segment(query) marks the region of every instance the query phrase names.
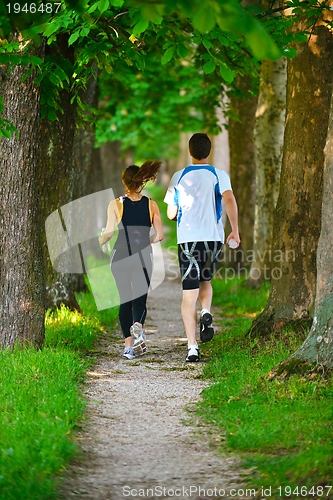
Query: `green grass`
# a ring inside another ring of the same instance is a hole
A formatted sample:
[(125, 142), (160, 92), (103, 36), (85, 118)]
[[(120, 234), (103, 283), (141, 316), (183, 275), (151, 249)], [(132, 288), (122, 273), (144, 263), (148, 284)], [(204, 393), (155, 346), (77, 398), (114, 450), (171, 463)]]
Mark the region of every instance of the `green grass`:
[[(295, 492), (288, 496), (294, 499), (300, 496), (301, 486), (306, 486), (310, 498), (333, 498), (333, 490), (324, 489), (321, 495), (320, 485), (331, 485), (333, 476), (333, 448), (332, 431), (333, 427), (332, 378), (324, 380), (314, 375), (312, 379), (294, 375), (290, 379), (269, 381), (266, 376), (274, 367), (297, 349), (305, 337), (296, 334), (291, 330), (283, 332), (278, 338), (263, 339), (249, 338), (246, 333), (255, 317), (264, 309), (269, 293), (269, 283), (257, 290), (247, 288), (243, 279), (230, 279), (230, 273), (225, 273), (222, 279), (213, 279), (214, 296), (213, 305), (218, 307), (223, 318), (220, 322), (220, 331), (212, 341), (202, 346), (203, 356), (208, 360), (204, 368), (204, 376), (213, 384), (202, 393), (203, 399), (197, 411), (203, 420), (213, 427), (214, 442), (222, 443), (221, 451), (231, 450), (242, 457), (244, 467), (253, 470), (248, 479), (248, 487), (261, 491), (261, 487), (267, 488), (272, 487), (271, 499), (279, 499), (289, 492), (288, 485)], [(168, 228), (163, 242), (164, 246), (176, 245), (176, 223), (166, 218), (166, 206), (163, 202), (165, 188), (155, 185), (149, 188), (149, 194), (159, 205), (164, 226)], [(298, 485), (299, 495), (295, 489)]]
[(77, 449), (75, 442), (70, 437), (71, 430), (83, 416), (84, 404), (78, 389), (78, 382), (82, 381), (87, 364), (76, 354), (70, 351), (47, 349), (41, 351), (15, 349), (14, 353), (8, 350), (0, 351), (1, 372), (0, 397), (1, 414), (0, 431), (1, 440), (0, 467), (0, 498), (6, 500), (31, 499), (38, 500), (56, 498), (55, 489), (57, 482), (55, 475), (60, 473)]
[[(251, 487), (272, 487), (272, 498), (279, 498), (278, 486), (307, 487), (331, 484), (333, 474), (332, 409), (332, 377), (324, 380), (319, 374), (313, 374), (313, 378), (296, 376), (285, 379), (268, 381), (267, 375), (274, 366), (294, 352), (303, 340), (291, 331), (285, 331), (277, 338), (249, 339), (246, 333), (251, 324), (252, 317), (261, 311), (267, 299), (268, 286), (256, 291), (248, 289), (238, 281), (213, 280), (215, 301), (223, 318), (220, 322), (220, 331), (209, 344), (203, 345), (203, 353), (209, 359), (204, 368), (204, 376), (214, 383), (203, 392), (203, 400), (198, 410), (203, 419), (216, 428), (216, 440), (224, 443), (222, 449), (232, 450), (243, 457), (243, 465), (255, 469), (249, 480)], [(318, 498), (311, 494), (308, 498)], [(328, 497), (332, 498), (333, 490)]]
[(117, 313), (116, 309), (97, 311), (91, 293), (78, 294), (78, 301), (84, 314), (73, 312), (64, 307), (52, 313), (48, 312), (46, 316), (45, 347), (41, 350), (17, 347), (14, 351), (6, 350), (0, 351), (1, 374), (0, 381), (0, 500), (51, 500), (57, 498), (57, 489), (62, 474), (71, 458), (79, 452), (73, 432), (84, 417), (85, 402), (81, 394), (81, 386), (85, 378), (85, 373), (93, 358), (83, 356), (92, 347), (95, 340), (106, 328), (112, 330)]

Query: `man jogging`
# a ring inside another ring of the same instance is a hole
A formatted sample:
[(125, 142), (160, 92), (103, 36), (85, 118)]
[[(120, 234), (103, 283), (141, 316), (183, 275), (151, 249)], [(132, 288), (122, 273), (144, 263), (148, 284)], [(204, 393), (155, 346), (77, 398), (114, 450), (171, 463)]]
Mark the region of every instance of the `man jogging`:
[(195, 133), (189, 141), (189, 150), (193, 164), (173, 174), (164, 201), (168, 204), (167, 211), (168, 219), (177, 219), (177, 234), (178, 254), (183, 292), (181, 311), (188, 343), (186, 362), (196, 362), (200, 360), (199, 348), (196, 339), (196, 328), (197, 318), (196, 307), (198, 298), (202, 309), (200, 315), (200, 338), (202, 342), (207, 342), (213, 338), (212, 316), (210, 312), (213, 292), (211, 282), (224, 240), (224, 232), (222, 220), (222, 196), (225, 202), (226, 210), (232, 230), (226, 241), (234, 239), (239, 246), (240, 240), (238, 229), (238, 213), (237, 204), (231, 188), (230, 177), (223, 171), (208, 164), (208, 159), (211, 149), (211, 142), (208, 136), (202, 133)]

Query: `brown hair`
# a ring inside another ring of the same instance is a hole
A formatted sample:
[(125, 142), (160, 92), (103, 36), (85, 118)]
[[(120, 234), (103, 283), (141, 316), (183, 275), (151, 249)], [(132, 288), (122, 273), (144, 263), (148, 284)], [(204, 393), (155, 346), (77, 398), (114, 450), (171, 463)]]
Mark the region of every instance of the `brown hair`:
[(157, 160), (148, 160), (142, 164), (141, 168), (135, 165), (131, 165), (124, 170), (122, 174), (122, 179), (126, 187), (130, 191), (134, 191), (141, 187), (143, 188), (146, 183), (150, 180), (156, 180), (157, 173), (161, 166), (162, 162)]

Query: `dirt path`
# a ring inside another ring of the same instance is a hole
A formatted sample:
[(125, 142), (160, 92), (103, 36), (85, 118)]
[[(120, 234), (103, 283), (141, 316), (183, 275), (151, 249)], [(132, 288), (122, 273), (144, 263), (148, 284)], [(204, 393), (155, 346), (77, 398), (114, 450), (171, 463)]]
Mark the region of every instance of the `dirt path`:
[(209, 435), (206, 428), (201, 427), (192, 420), (191, 406), (200, 399), (200, 393), (207, 383), (199, 378), (203, 364), (185, 364), (186, 344), (180, 313), (181, 291), (180, 281), (166, 278), (162, 284), (153, 291), (148, 300), (148, 313), (144, 330), (147, 337), (147, 354), (132, 361), (121, 360), (123, 342), (119, 332), (119, 341), (111, 343), (105, 340), (98, 348), (100, 352), (96, 363), (89, 373), (86, 394), (88, 402), (88, 417), (83, 429), (78, 435), (83, 451), (82, 461), (74, 463), (59, 495), (59, 499), (115, 500), (127, 498), (190, 498), (194, 500), (242, 498), (242, 493), (229, 496), (231, 487), (237, 490), (241, 488), (241, 473), (236, 459), (230, 456), (222, 456), (209, 445)]

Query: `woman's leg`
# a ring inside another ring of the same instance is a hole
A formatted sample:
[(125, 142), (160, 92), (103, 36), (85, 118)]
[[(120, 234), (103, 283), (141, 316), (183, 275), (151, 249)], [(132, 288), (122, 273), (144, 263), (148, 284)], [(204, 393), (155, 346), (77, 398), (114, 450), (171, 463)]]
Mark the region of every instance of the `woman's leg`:
[(148, 268), (141, 268), (140, 270), (136, 270), (132, 273), (133, 293), (132, 307), (133, 319), (133, 323), (138, 323), (142, 327), (145, 321), (147, 312), (146, 304), (148, 292), (152, 271), (152, 267)]
[(130, 332), (130, 328), (133, 323), (132, 308), (132, 300), (130, 300), (132, 295), (131, 278), (131, 274), (130, 270), (128, 266), (122, 265), (121, 261), (111, 262), (111, 270), (113, 275), (115, 279), (118, 290), (120, 300), (119, 311), (119, 320), (122, 331), (125, 341), (126, 348), (132, 345), (132, 338)]

